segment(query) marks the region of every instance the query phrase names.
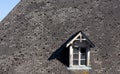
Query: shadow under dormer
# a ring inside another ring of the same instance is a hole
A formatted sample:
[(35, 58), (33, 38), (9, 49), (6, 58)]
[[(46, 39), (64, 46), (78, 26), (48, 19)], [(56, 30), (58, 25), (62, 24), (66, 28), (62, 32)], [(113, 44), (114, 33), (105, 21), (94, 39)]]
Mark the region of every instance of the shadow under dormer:
[(78, 32), (74, 34), (64, 43), (64, 44), (59, 47), (61, 48), (56, 49), (56, 51), (52, 53), (52, 54), (48, 59), (49, 61), (55, 59), (57, 59), (58, 60), (66, 66), (69, 67), (69, 47), (66, 47), (67, 43), (71, 41), (79, 32)]

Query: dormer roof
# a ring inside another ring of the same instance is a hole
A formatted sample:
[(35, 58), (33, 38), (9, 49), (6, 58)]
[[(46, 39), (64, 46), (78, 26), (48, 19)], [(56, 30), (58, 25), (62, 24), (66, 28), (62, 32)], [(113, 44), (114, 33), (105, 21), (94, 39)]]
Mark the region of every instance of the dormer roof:
[(89, 47), (87, 46), (94, 48), (92, 47), (96, 47), (95, 46), (85, 34), (81, 31), (77, 32), (79, 33), (75, 33), (77, 34), (72, 38), (71, 39), (66, 45), (66, 47), (70, 46), (70, 45), (84, 47)]

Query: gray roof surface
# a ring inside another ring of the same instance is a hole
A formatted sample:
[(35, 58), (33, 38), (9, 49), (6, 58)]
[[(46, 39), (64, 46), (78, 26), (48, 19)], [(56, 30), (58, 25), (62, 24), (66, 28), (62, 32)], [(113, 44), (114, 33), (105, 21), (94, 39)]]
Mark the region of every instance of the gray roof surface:
[(49, 61), (48, 59), (51, 55), (51, 54), (68, 40), (70, 36), (71, 36), (80, 30), (82, 30), (90, 39), (95, 45), (95, 48), (92, 48), (91, 53), (91, 59), (90, 63), (92, 68), (92, 70), (88, 71), (92, 74), (119, 74), (120, 72), (120, 1), (118, 0), (21, 0), (21, 1), (9, 14), (0, 24), (0, 74), (75, 74), (71, 71), (67, 70), (66, 66), (56, 59)]

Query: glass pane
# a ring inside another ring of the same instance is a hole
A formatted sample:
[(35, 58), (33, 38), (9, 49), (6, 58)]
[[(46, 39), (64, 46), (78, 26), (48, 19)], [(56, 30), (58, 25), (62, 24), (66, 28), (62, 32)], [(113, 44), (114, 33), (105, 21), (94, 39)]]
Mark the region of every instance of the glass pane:
[(86, 59), (86, 54), (84, 53), (81, 54), (81, 59)]
[(81, 53), (86, 53), (86, 48), (81, 48)]
[(78, 54), (73, 54), (73, 59), (78, 59)]
[(79, 53), (79, 48), (73, 48), (73, 53)]
[(81, 60), (81, 65), (86, 65), (86, 60)]
[(73, 60), (73, 65), (78, 65), (78, 60)]

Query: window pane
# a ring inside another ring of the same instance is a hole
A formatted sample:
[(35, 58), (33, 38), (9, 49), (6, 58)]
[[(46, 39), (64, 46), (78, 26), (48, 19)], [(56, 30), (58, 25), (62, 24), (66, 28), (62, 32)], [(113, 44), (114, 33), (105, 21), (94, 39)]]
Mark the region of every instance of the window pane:
[(78, 60), (73, 60), (73, 65), (78, 65)]
[(78, 54), (73, 54), (73, 59), (78, 59), (79, 54), (78, 56)]
[(73, 53), (79, 53), (79, 48), (73, 48)]
[(86, 59), (86, 54), (85, 53), (81, 53), (81, 59)]
[(86, 48), (81, 48), (81, 53), (86, 53)]
[(81, 65), (86, 65), (86, 60), (81, 60)]

